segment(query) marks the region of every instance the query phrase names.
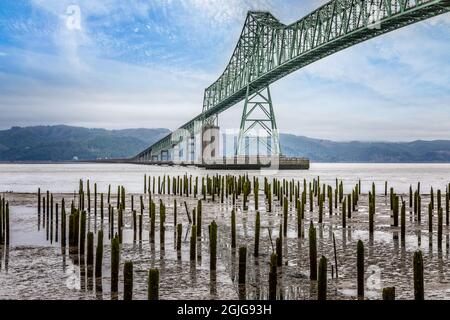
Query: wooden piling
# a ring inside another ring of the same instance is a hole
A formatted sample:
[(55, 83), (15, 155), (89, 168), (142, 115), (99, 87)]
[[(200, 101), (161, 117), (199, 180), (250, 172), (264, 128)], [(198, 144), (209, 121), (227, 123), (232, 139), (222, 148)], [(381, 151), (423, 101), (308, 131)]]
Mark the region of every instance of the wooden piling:
[(101, 228), (97, 233), (97, 245), (96, 249), (95, 266), (95, 277), (97, 278), (101, 278), (102, 276), (102, 271), (103, 251), (103, 231)]
[(87, 237), (87, 255), (86, 262), (88, 266), (92, 266), (94, 261), (93, 250), (94, 252), (94, 236), (93, 232), (88, 232)]
[(414, 253), (413, 262), (414, 294), (415, 300), (424, 300), (424, 287), (423, 266), (423, 260), (422, 253), (419, 249)]
[(322, 255), (319, 262), (318, 279), (318, 300), (326, 300), (327, 298), (327, 259), (323, 256)]
[(271, 256), (270, 262), (269, 281), (269, 300), (276, 300), (277, 296), (277, 257), (276, 253), (272, 253)]
[(217, 256), (217, 225), (215, 221), (213, 220), (210, 225), (209, 231), (210, 243), (210, 269), (211, 271), (216, 270)]
[(238, 278), (238, 284), (245, 284), (246, 282), (246, 270), (247, 252), (247, 248), (244, 246), (239, 248), (239, 264), (238, 269), (239, 267)]
[(133, 294), (133, 262), (129, 260), (124, 262), (124, 266), (123, 275), (124, 279), (123, 296), (124, 300), (132, 300)]
[(317, 247), (316, 234), (316, 230), (311, 221), (309, 229), (309, 248), (310, 268), (310, 279), (313, 280), (317, 280)]
[(120, 247), (118, 235), (116, 235), (112, 238), (111, 243), (111, 292), (118, 292), (119, 271), (120, 255)]
[(357, 294), (359, 299), (363, 299), (364, 297), (364, 246), (362, 241), (358, 239), (357, 246)]
[(258, 257), (259, 253), (259, 249), (260, 233), (260, 215), (259, 211), (256, 212), (255, 223), (255, 230), (254, 249), (254, 256), (257, 257)]
[(196, 225), (192, 225), (191, 229), (190, 246), (190, 259), (191, 261), (195, 261), (196, 259), (196, 238), (197, 240), (196, 233)]
[(236, 220), (235, 211), (236, 210), (232, 209), (231, 214), (231, 246), (232, 248), (236, 248)]
[(159, 270), (155, 268), (149, 270), (148, 279), (148, 300), (159, 300)]
[(395, 287), (384, 287), (382, 293), (382, 300), (395, 300)]

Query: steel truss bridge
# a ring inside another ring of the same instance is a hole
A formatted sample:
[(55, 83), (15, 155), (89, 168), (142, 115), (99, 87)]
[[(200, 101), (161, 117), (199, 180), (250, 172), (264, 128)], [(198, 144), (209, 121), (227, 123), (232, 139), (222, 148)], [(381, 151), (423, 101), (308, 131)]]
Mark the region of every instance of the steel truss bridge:
[[(243, 100), (244, 108), (242, 117), (236, 154), (242, 154), (248, 147), (248, 140), (244, 137), (256, 126), (263, 128), (271, 138), (272, 143), (268, 144), (271, 154), (280, 154), (278, 132), (270, 94), (269, 85), (281, 78), (295, 71), (327, 56), (372, 38), (406, 26), (450, 11), (450, 0), (332, 0), (299, 20), (289, 25), (283, 24), (270, 13), (255, 11), (248, 12), (242, 32), (231, 58), (222, 75), (211, 85), (205, 89), (202, 113), (183, 125), (136, 156), (134, 160), (139, 162), (168, 161), (178, 157), (179, 151), (184, 148), (184, 161), (198, 161), (195, 155), (201, 147), (195, 137), (206, 128), (217, 125), (217, 115)], [(263, 117), (252, 117), (252, 113), (258, 109)]]

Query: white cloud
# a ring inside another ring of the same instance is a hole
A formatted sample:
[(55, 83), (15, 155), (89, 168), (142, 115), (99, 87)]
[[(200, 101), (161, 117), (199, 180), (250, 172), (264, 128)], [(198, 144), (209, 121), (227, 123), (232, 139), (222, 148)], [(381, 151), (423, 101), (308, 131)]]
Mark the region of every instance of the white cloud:
[[(219, 76), (228, 61), (240, 32), (247, 10), (252, 9), (269, 10), (284, 23), (295, 20), (327, 1), (300, 1), (283, 5), (271, 0), (162, 0), (158, 1), (82, 0), (32, 0), (33, 5), (57, 18), (58, 26), (38, 29), (32, 22), (18, 21), (13, 27), (24, 34), (37, 32), (55, 45), (56, 54), (38, 54), (31, 45), (23, 50), (0, 49), (8, 54), (2, 60), (13, 61), (19, 73), (0, 72), (0, 107), (1, 113), (0, 126), (52, 123), (62, 123), (111, 128), (128, 127), (167, 127), (174, 129), (201, 112), (203, 90)], [(273, 85), (272, 92), (279, 126), (282, 131), (329, 139), (402, 140), (413, 138), (449, 138), (450, 74), (448, 54), (450, 46), (442, 32), (448, 30), (449, 15), (445, 15), (408, 27), (341, 52), (296, 72)], [(65, 26), (65, 8), (74, 3), (81, 7), (82, 30), (68, 30)], [(222, 126), (236, 127), (242, 109), (240, 104), (220, 116)], [(124, 54), (133, 62), (123, 61)], [(154, 40), (147, 40), (151, 36), (159, 36)]]

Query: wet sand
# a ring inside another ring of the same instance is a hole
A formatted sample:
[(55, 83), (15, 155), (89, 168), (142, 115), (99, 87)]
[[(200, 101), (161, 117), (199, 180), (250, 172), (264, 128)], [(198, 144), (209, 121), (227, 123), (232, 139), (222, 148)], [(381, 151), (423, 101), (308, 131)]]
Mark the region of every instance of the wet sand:
[[(378, 195), (376, 199), (375, 230), (373, 236), (369, 236), (368, 203), (367, 194), (362, 194), (357, 209), (347, 221), (347, 227), (342, 229), (340, 211), (333, 208), (333, 216), (329, 215), (326, 201), (322, 223), (318, 224), (318, 209), (316, 199), (312, 214), (307, 204), (303, 226), (305, 238), (297, 238), (297, 226), (296, 211), (291, 202), (289, 209), (287, 238), (283, 238), (283, 267), (278, 269), (279, 299), (316, 299), (316, 281), (309, 281), (309, 257), (307, 232), (311, 220), (317, 228), (318, 257), (324, 255), (328, 260), (328, 299), (356, 299), (356, 243), (360, 238), (365, 244), (365, 294), (367, 299), (381, 299), (381, 288), (389, 286), (396, 286), (396, 299), (414, 299), (412, 257), (415, 250), (421, 249), (424, 255), (425, 299), (450, 299), (449, 227), (444, 224), (442, 249), (437, 248), (437, 214), (434, 210), (433, 235), (428, 233), (427, 210), (429, 196), (422, 194), (422, 223), (418, 222), (407, 202), (406, 211), (406, 242), (400, 241), (400, 228), (391, 226), (392, 220), (388, 196)], [(124, 222), (123, 243), (121, 247), (119, 298), (122, 299), (122, 273), (124, 260), (132, 260), (134, 264), (134, 299), (147, 299), (147, 272), (150, 267), (160, 268), (160, 299), (239, 299), (239, 288), (237, 284), (238, 254), (231, 246), (230, 216), (232, 208), (231, 199), (227, 203), (221, 204), (208, 198), (203, 204), (202, 238), (198, 242), (196, 263), (189, 262), (189, 234), (182, 238), (182, 254), (180, 260), (174, 247), (173, 200), (177, 199), (178, 223), (183, 223), (183, 233), (187, 233), (188, 221), (184, 206), (184, 200), (191, 211), (198, 202), (191, 197), (160, 195), (151, 196), (157, 207), (155, 244), (149, 244), (148, 195), (144, 196), (143, 240), (133, 241), (133, 226), (130, 208), (130, 197), (128, 193)], [(110, 249), (107, 228), (107, 213), (103, 223), (105, 228), (102, 291), (97, 290), (90, 270), (79, 256), (70, 254), (68, 249), (63, 251), (59, 242), (47, 240), (46, 231), (41, 224), (38, 231), (37, 193), (6, 193), (5, 197), (10, 202), (11, 235), (10, 246), (1, 248), (0, 299), (111, 299), (110, 288)], [(272, 247), (268, 234), (270, 228), (273, 242), (278, 235), (279, 226), (282, 219), (282, 209), (275, 197), (272, 214), (265, 211), (264, 196), (262, 190), (259, 197), (261, 220), (260, 256), (253, 258), (254, 229), (255, 213), (253, 196), (250, 196), (249, 209), (243, 212), (241, 202), (237, 201), (237, 247), (245, 245), (248, 249), (246, 299), (267, 299), (269, 264)], [(218, 225), (218, 252), (217, 271), (212, 275), (209, 270), (208, 224), (214, 219)], [(166, 204), (165, 245), (162, 251), (159, 241), (159, 198)], [(98, 212), (96, 220), (92, 203), (87, 227), (96, 233), (102, 224)], [(336, 241), (339, 278), (330, 271), (334, 266), (333, 233)], [(73, 194), (58, 194), (54, 193), (55, 204), (65, 197), (68, 213)], [(134, 194), (135, 208), (139, 211), (139, 194)], [(112, 205), (117, 199), (112, 195)], [(403, 195), (406, 201), (409, 195)]]

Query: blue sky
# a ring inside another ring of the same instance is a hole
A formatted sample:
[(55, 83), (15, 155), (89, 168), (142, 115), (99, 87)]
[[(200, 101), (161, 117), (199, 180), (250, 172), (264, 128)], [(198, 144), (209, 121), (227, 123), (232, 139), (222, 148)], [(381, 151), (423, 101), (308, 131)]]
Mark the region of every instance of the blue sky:
[[(110, 128), (163, 127), (174, 129), (201, 112), (203, 92), (223, 71), (233, 51), (248, 10), (269, 10), (284, 23), (294, 22), (326, 1), (315, 0), (261, 1), (227, 0), (2, 0), (0, 6), (0, 130), (17, 125), (63, 124)], [(280, 131), (313, 137), (337, 140), (376, 140), (405, 141), (417, 139), (450, 139), (450, 14), (445, 14), (368, 41), (324, 59), (281, 79), (272, 86), (272, 97)], [(237, 127), (243, 106), (239, 104), (220, 116), (221, 126), (231, 128)], [(66, 10), (76, 4), (80, 9), (80, 29), (68, 27), (67, 20), (74, 15)]]

